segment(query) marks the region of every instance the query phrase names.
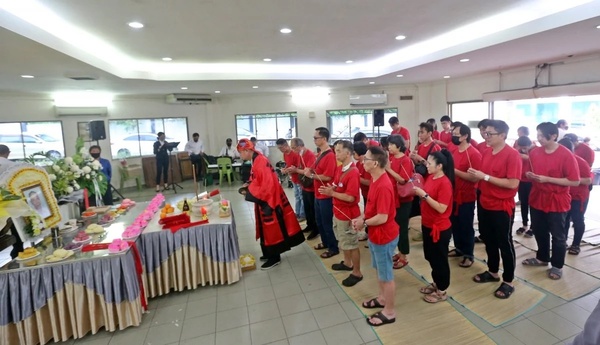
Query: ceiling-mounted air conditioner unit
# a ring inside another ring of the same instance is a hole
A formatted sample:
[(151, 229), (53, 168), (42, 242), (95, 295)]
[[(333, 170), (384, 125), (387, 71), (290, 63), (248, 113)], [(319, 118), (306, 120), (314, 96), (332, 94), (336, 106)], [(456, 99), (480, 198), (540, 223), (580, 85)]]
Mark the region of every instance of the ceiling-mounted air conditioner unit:
[(55, 106), (55, 111), (58, 116), (90, 116), (101, 117), (106, 116), (108, 112), (108, 108), (106, 106), (94, 107), (69, 107)]
[(166, 103), (171, 104), (199, 104), (213, 101), (211, 95), (205, 94), (184, 94), (176, 93), (174, 94), (168, 94), (166, 97)]
[(387, 94), (369, 94), (365, 95), (350, 95), (349, 98), (350, 105), (362, 106), (365, 105), (387, 105)]

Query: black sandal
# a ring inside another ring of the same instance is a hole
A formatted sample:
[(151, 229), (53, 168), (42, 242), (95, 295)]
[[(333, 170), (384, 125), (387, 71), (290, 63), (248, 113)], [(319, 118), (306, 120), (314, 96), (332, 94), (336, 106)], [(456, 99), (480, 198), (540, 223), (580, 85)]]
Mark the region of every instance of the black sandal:
[[(371, 326), (375, 327), (393, 323), (395, 322), (396, 318), (394, 318), (388, 319), (381, 311), (372, 315), (366, 319), (367, 323)], [(376, 318), (378, 319), (382, 322), (377, 324), (371, 322), (370, 320), (372, 318)]]
[(522, 235), (527, 231), (524, 227), (520, 227), (516, 232), (516, 234), (521, 235)]
[[(513, 286), (511, 286), (505, 282), (504, 281), (494, 293), (494, 296), (500, 299), (507, 299), (511, 296), (514, 291), (515, 290)], [(498, 293), (502, 293), (501, 295)]]
[(579, 246), (570, 246), (568, 249), (568, 254), (573, 255), (579, 255), (581, 250)]
[[(485, 271), (485, 272), (478, 274), (473, 277), (473, 281), (477, 283), (500, 282), (500, 279), (499, 277), (497, 278), (493, 276), (492, 275), (489, 271)], [(478, 277), (478, 281), (477, 279)]]
[(342, 262), (334, 264), (331, 266), (333, 271), (352, 271), (354, 267), (350, 267), (344, 264), (344, 261), (340, 261)]
[(362, 307), (367, 309), (384, 308), (385, 306), (380, 303), (377, 298), (377, 297), (374, 298), (368, 301), (362, 303)]
[(460, 251), (456, 249), (453, 249), (448, 252), (448, 257), (460, 257), (464, 255), (460, 252)]
[(359, 282), (363, 280), (363, 277), (356, 276), (352, 274), (350, 274), (347, 278), (342, 281), (342, 285), (347, 287), (351, 287), (355, 285)]
[(468, 268), (472, 266), (474, 262), (474, 260), (466, 257), (464, 257), (462, 261), (459, 264), (459, 266), (464, 268)]

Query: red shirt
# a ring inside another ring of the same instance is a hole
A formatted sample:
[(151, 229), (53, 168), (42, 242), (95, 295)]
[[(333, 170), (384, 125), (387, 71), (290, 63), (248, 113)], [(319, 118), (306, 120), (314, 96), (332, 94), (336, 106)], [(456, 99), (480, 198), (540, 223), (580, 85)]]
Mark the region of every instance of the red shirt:
[(423, 188), (430, 198), (440, 203), (448, 206), (445, 211), (441, 214), (430, 206), (426, 199), (421, 199), (421, 216), (422, 225), (432, 229), (432, 233), (433, 241), (436, 242), (439, 240), (439, 235), (441, 231), (449, 230), (451, 227), (450, 216), (452, 211), (453, 195), (453, 191), (451, 182), (446, 175), (439, 178), (434, 178), (431, 174), (426, 180)]
[(440, 132), (436, 130), (435, 129), (432, 133), (432, 138), (435, 140), (440, 140)]
[(477, 144), (476, 147), (478, 151), (482, 154), (482, 158), (483, 156), (485, 151), (489, 149), (491, 149), (484, 140), (483, 142)]
[[(298, 153), (294, 152), (295, 151), (290, 151), (290, 152), (286, 154), (286, 153), (283, 154), (284, 162), (286, 163), (286, 167), (294, 166), (298, 167), (301, 166), (300, 159)], [(297, 173), (290, 173), (289, 175), (291, 179), (294, 184), (298, 184), (299, 182), (299, 178)]]
[(360, 186), (360, 174), (354, 163), (353, 162), (345, 173), (342, 166), (337, 167), (334, 182), (337, 187), (335, 188), (335, 192), (347, 194), (354, 197), (354, 202), (349, 202), (343, 201), (334, 197), (333, 202), (334, 209), (333, 210), (334, 217), (341, 220), (349, 221), (360, 216), (360, 210), (358, 205), (360, 200)]
[[(431, 143), (427, 145), (423, 144), (419, 144), (417, 148), (417, 154), (427, 161), (428, 158), (428, 153), (433, 153), (434, 152), (441, 151), (441, 147), (433, 142), (429, 142)], [(434, 145), (430, 152), (429, 151), (431, 146), (429, 145)]]
[(446, 143), (451, 143), (452, 139), (452, 132), (450, 131), (441, 131), (439, 135), (439, 140)]
[[(391, 169), (398, 174), (406, 181), (410, 179), (414, 173), (413, 165), (410, 158), (405, 155), (399, 158), (397, 158), (390, 154), (389, 160)], [(412, 201), (414, 197), (400, 198), (396, 190), (394, 194), (395, 198), (395, 207), (399, 208), (401, 203), (410, 202)], [(395, 188), (397, 183), (394, 177), (388, 174), (391, 181)]]
[(407, 147), (410, 147), (410, 141), (411, 137), (410, 136), (410, 132), (404, 127), (400, 127), (396, 130), (391, 131), (391, 135), (400, 135), (405, 139)]
[[(575, 187), (570, 187), (569, 192), (571, 196), (572, 200), (585, 201), (589, 199), (590, 192), (589, 185), (581, 185), (581, 184)], [(577, 162), (581, 178), (592, 178), (592, 180), (594, 176), (591, 170), (590, 165), (582, 158), (576, 155), (575, 154), (575, 158)]]
[(380, 143), (374, 140), (368, 140), (367, 144), (367, 148), (372, 147), (376, 147), (380, 146)]
[(387, 244), (399, 236), (399, 228), (395, 220), (395, 216), (396, 212), (394, 198), (395, 191), (391, 182), (387, 174), (383, 174), (376, 181), (372, 181), (370, 187), (367, 202), (364, 213), (365, 219), (369, 219), (379, 214), (387, 214), (388, 216), (386, 223), (375, 226), (369, 226), (369, 241), (379, 245)]
[[(316, 157), (314, 153), (306, 148), (304, 148), (302, 153), (303, 154), (299, 155), (300, 166), (303, 170), (306, 167), (312, 167), (316, 161)], [(308, 192), (314, 192), (314, 186), (306, 187), (302, 184), (302, 189)]]
[[(579, 181), (580, 173), (574, 154), (562, 145), (558, 145), (558, 147), (553, 153), (547, 153), (543, 147), (535, 148), (531, 150), (529, 154), (532, 166), (532, 172), (535, 174), (557, 178), (566, 178), (571, 181)], [(532, 180), (532, 187), (529, 200), (530, 206), (547, 213), (552, 212), (566, 212), (570, 210), (571, 197), (569, 193), (569, 187), (556, 185), (551, 183), (539, 183)]]
[[(520, 179), (522, 170), (521, 158), (518, 152), (508, 145), (505, 145), (500, 151), (494, 154), (491, 148), (485, 150), (482, 155), (481, 171), (492, 177), (510, 179)], [(512, 189), (503, 188), (480, 179), (478, 185), (481, 192), (480, 199), (481, 206), (487, 210), (496, 211), (504, 211), (511, 215), (515, 207), (515, 196), (519, 187)]]
[(473, 146), (475, 146), (475, 148), (478, 144), (479, 143), (475, 140), (471, 138), (469, 143)]
[[(455, 169), (465, 173), (470, 168), (477, 170), (481, 170), (481, 163), (482, 157), (479, 151), (474, 147), (469, 145), (465, 151), (461, 152), (458, 146), (454, 146), (456, 149), (452, 151)], [(476, 201), (476, 187), (477, 183), (462, 179), (456, 175), (455, 178), (454, 201), (459, 205), (470, 202)]]
[[(522, 172), (521, 176), (520, 181), (525, 182), (531, 182), (531, 180), (526, 176), (527, 172), (530, 172), (531, 170), (531, 163), (529, 159), (521, 158), (522, 160)], [(522, 152), (518, 150), (519, 154), (522, 154)], [(525, 153), (525, 154), (529, 155), (529, 152)]]
[(574, 149), (575, 156), (576, 155), (582, 158), (588, 163), (590, 167), (592, 167), (594, 162), (595, 157), (595, 153), (592, 148), (591, 149), (588, 145), (581, 143)]
[(322, 175), (333, 178), (332, 180), (322, 183), (319, 178), (315, 176), (313, 185), (315, 192), (315, 199), (327, 199), (332, 197), (324, 195), (319, 192), (319, 187), (332, 182), (337, 166), (337, 161), (335, 155), (331, 149), (329, 149), (321, 153), (322, 157), (319, 161), (317, 166), (314, 166), (315, 175)]
[[(367, 172), (365, 171), (364, 167), (364, 163), (359, 161), (360, 162), (356, 162), (356, 166), (358, 169), (360, 177), (364, 179), (371, 180), (371, 175)], [(360, 184), (360, 188), (363, 197), (366, 201), (369, 190), (370, 185), (366, 185)]]

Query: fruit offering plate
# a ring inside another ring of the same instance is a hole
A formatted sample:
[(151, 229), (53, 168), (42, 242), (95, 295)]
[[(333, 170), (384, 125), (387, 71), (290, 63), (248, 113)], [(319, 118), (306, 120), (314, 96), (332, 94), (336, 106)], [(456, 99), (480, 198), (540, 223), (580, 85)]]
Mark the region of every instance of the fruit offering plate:
[(14, 259), (17, 261), (27, 261), (31, 259), (35, 258), (41, 255), (40, 251), (39, 253), (38, 251), (37, 254), (24, 258), (20, 258), (18, 257)]

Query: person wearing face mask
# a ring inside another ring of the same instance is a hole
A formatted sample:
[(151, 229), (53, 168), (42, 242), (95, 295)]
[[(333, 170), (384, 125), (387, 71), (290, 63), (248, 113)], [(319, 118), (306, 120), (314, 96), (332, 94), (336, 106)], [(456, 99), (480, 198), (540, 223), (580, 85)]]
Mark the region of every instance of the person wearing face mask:
[[(101, 170), (107, 178), (107, 187), (106, 192), (102, 196), (102, 200), (104, 205), (113, 205), (112, 190), (110, 183), (111, 183), (112, 173), (112, 167), (110, 161), (101, 157), (101, 150), (100, 146), (94, 145), (89, 148), (90, 156), (99, 162), (102, 166)], [(95, 204), (95, 198), (90, 198), (90, 201)]]
[(161, 191), (160, 185), (161, 179), (161, 175), (164, 185), (163, 191), (168, 189), (168, 185), (167, 181), (168, 177), (169, 155), (167, 148), (164, 131), (157, 134), (157, 140), (153, 146), (153, 151), (156, 156), (156, 161), (157, 165), (156, 172), (156, 193)]

